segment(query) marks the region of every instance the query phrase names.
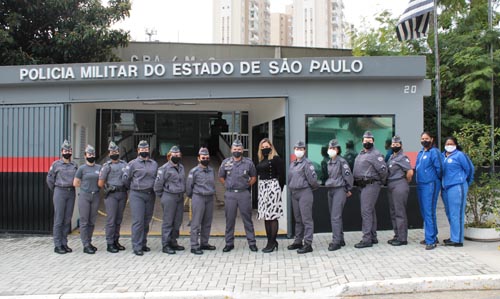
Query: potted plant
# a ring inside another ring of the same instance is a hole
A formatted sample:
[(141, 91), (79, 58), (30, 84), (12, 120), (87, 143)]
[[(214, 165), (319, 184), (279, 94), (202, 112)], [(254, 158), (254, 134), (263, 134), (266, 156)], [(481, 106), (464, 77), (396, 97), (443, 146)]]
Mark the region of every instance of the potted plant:
[[(476, 169), (475, 179), (473, 183), (469, 188), (466, 206), (466, 219), (464, 237), (471, 240), (494, 241), (500, 241), (500, 175), (490, 171), (491, 167), (491, 137), (490, 126), (476, 122), (466, 124), (455, 135), (464, 152), (469, 156)], [(499, 161), (500, 157), (500, 129), (496, 128), (493, 133), (496, 143), (494, 149), (495, 153), (494, 158), (494, 162)]]

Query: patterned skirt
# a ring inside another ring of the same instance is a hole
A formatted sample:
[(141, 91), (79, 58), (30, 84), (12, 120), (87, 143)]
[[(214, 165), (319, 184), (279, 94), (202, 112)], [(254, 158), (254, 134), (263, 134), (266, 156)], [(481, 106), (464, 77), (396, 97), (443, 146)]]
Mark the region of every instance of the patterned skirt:
[(275, 220), (279, 218), (283, 215), (283, 212), (281, 196), (281, 189), (279, 183), (277, 179), (272, 179), (268, 180), (258, 180), (258, 219), (271, 220)]

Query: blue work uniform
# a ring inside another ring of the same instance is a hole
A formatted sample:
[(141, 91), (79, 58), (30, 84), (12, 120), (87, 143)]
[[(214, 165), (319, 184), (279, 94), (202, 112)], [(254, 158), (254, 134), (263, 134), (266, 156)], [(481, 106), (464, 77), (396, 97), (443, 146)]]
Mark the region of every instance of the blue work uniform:
[(427, 150), (423, 147), (417, 156), (415, 172), (416, 176), (418, 198), (422, 217), (424, 221), (425, 244), (430, 245), (437, 243), (437, 237), (438, 231), (437, 227), (436, 212), (437, 202), (441, 186), (442, 168), (442, 158), (438, 149), (434, 147)]

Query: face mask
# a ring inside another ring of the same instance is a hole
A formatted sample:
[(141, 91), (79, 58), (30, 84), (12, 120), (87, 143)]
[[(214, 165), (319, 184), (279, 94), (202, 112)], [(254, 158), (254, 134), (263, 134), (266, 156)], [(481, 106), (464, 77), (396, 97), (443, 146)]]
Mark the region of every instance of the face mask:
[(363, 143), (363, 147), (366, 149), (370, 149), (373, 148), (373, 143), (367, 142), (365, 143)]
[(332, 158), (336, 157), (337, 153), (337, 151), (333, 149), (328, 149), (327, 154), (328, 152), (329, 157)]
[(268, 156), (271, 152), (271, 148), (264, 148), (263, 150), (262, 148), (262, 153), (264, 156)]
[(90, 163), (94, 163), (96, 159), (95, 157), (87, 157), (86, 160)]
[(211, 160), (201, 160), (200, 162), (204, 167), (205, 165), (205, 167), (209, 165), (210, 161)]
[(396, 147), (396, 146), (390, 148), (394, 151), (393, 152), (397, 153), (401, 150), (401, 146)]
[(119, 154), (112, 154), (114, 155), (110, 155), (110, 159), (113, 160), (118, 160), (119, 158)]
[(445, 146), (445, 150), (450, 153), (456, 150), (456, 146), (452, 145), (447, 145), (449, 146)]
[(431, 146), (431, 141), (422, 141), (421, 144), (423, 147), (427, 148)]
[(149, 152), (140, 152), (139, 154), (142, 158), (146, 158), (149, 157)]
[(181, 158), (182, 157), (173, 157), (175, 156), (171, 157), (171, 161), (175, 164), (178, 164), (180, 162)]
[(296, 157), (300, 159), (301, 158), (304, 156), (305, 151), (295, 150), (294, 153)]
[(240, 158), (242, 156), (242, 152), (232, 152), (232, 156), (236, 158)]
[(62, 155), (64, 159), (69, 159), (73, 156), (71, 155), (73, 154), (67, 153)]

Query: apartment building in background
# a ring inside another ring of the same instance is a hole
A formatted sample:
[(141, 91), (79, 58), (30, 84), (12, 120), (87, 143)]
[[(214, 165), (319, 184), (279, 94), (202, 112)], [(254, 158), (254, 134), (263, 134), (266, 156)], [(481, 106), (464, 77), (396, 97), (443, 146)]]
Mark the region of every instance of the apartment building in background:
[(293, 46), (293, 33), (292, 29), (293, 23), (293, 5), (287, 5), (286, 8), (285, 13), (271, 13), (271, 45), (289, 46)]

